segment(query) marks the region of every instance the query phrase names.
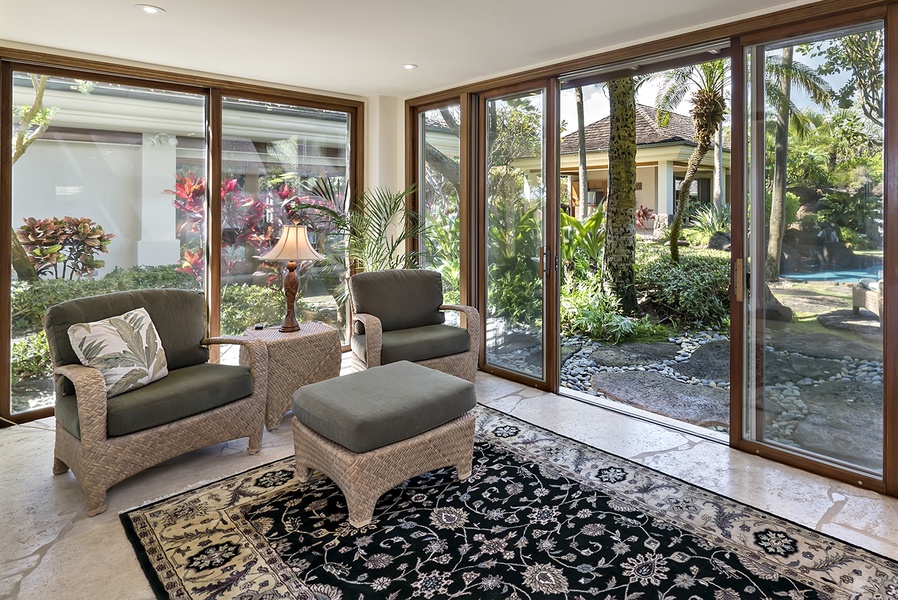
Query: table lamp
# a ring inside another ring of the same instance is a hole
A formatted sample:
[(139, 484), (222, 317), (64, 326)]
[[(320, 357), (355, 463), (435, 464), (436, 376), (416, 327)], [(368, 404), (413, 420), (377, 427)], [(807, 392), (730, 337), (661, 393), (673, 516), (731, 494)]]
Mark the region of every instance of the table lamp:
[(308, 238), (306, 225), (287, 225), (282, 228), (281, 235), (274, 247), (259, 257), (260, 260), (269, 261), (287, 261), (288, 272), (284, 280), (284, 289), (286, 297), (287, 312), (283, 323), (279, 329), (280, 332), (293, 332), (298, 331), (300, 327), (295, 316), (294, 305), (299, 283), (296, 273), (297, 261), (320, 260), (326, 258), (313, 249)]

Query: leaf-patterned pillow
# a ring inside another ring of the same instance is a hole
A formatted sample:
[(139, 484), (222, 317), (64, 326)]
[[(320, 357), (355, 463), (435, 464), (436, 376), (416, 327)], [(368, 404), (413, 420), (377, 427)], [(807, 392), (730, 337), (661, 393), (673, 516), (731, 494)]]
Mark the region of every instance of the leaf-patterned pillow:
[(67, 331), (73, 349), (83, 365), (96, 368), (102, 373), (106, 384), (107, 398), (141, 387), (168, 375), (166, 358), (157, 332), (145, 308), (138, 308), (117, 316), (95, 322), (73, 324)]

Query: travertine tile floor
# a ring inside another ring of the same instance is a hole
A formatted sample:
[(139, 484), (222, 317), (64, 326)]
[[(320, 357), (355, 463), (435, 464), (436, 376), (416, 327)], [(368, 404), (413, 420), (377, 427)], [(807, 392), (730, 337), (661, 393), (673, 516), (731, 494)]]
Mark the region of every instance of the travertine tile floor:
[[(266, 432), (262, 452), (251, 457), (245, 453), (245, 439), (198, 450), (138, 475), (112, 488), (108, 495), (108, 511), (91, 519), (84, 516), (84, 497), (70, 474), (52, 477), (53, 419), (47, 419), (33, 424), (0, 430), (0, 514), (5, 515), (0, 535), (0, 598), (35, 599), (150, 599), (154, 597), (119, 523), (118, 513), (141, 504), (293, 453), (288, 420), (276, 432)], [(898, 499), (890, 498), (729, 449), (724, 445), (562, 397), (547, 394), (480, 372), (476, 385), (479, 401), (521, 419), (561, 433), (898, 560)]]

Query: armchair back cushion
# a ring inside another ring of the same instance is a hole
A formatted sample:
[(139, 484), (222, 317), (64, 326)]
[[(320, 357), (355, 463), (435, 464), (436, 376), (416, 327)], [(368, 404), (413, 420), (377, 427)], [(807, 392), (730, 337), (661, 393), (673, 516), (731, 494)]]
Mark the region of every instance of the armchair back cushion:
[(372, 314), (380, 319), (383, 331), (387, 331), (439, 324), (445, 322), (445, 316), (439, 309), (443, 302), (441, 273), (434, 271), (411, 269), (394, 269), (396, 270), (376, 271), (359, 273), (351, 277), (349, 282), (354, 312)]
[[(67, 301), (49, 308), (44, 317), (44, 325), (54, 365), (82, 364), (72, 348), (68, 333), (69, 327), (77, 323), (85, 323), (97, 321), (141, 307), (145, 308), (156, 328), (164, 350), (169, 372), (183, 367), (208, 362), (209, 352), (201, 343), (206, 334), (205, 301), (200, 292), (172, 289), (150, 289), (112, 293)], [(57, 397), (75, 393), (74, 386), (67, 378), (59, 376), (56, 380)]]

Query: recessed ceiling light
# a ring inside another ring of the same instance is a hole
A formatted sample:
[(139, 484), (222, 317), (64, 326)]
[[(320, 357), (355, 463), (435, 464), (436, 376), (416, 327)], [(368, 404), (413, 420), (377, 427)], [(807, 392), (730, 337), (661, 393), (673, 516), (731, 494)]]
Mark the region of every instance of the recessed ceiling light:
[(145, 13), (150, 14), (162, 14), (166, 12), (163, 8), (157, 6), (146, 4), (135, 4), (135, 8)]
[(402, 65), (404, 69), (408, 70), (412, 70), (418, 68), (418, 64), (408, 63), (407, 63)]

